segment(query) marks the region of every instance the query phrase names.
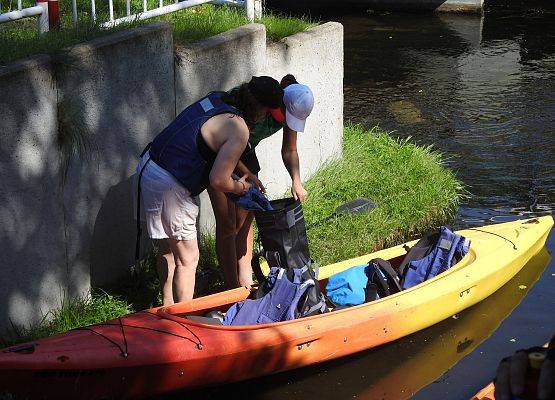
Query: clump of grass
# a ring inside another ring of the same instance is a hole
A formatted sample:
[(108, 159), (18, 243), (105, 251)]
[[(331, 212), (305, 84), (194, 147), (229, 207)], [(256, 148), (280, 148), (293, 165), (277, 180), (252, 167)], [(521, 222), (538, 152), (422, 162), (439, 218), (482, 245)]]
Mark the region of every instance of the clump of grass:
[(204, 6), (195, 7), (162, 16), (158, 19), (168, 22), (172, 27), (174, 40), (179, 43), (190, 43), (233, 29), (249, 23), (245, 13), (240, 9), (229, 7), (218, 7), (211, 5), (202, 5)]
[[(185, 10), (160, 17), (160, 19), (166, 21), (172, 25), (174, 38), (176, 42), (187, 43), (193, 42), (230, 30), (249, 23), (244, 10), (234, 7), (219, 7), (209, 4)], [(317, 24), (305, 18), (299, 18), (289, 17), (272, 14), (265, 14), (258, 23), (264, 24), (266, 28), (268, 40), (277, 41), (283, 38), (305, 30)]]
[(270, 13), (263, 16), (260, 22), (265, 25), (267, 34), (267, 39), (271, 41), (278, 41), (284, 38), (306, 30), (317, 25), (319, 23), (306, 17), (297, 18), (288, 16), (276, 15)]
[(128, 303), (133, 311), (151, 308), (160, 305), (162, 300), (160, 283), (156, 266), (156, 250), (149, 252), (147, 256), (142, 260), (138, 264), (133, 271), (130, 271), (112, 285), (104, 288), (107, 292), (115, 294)]
[(76, 298), (64, 299), (60, 307), (46, 314), (41, 322), (35, 326), (25, 329), (14, 327), (11, 338), (5, 338), (1, 339), (2, 347), (8, 346), (12, 344), (49, 336), (62, 332), (112, 319), (132, 312), (130, 305), (123, 300), (100, 290), (95, 290), (91, 295)]
[(345, 128), (343, 158), (322, 168), (306, 184), (309, 195), (303, 206), (307, 223), (318, 221), (333, 213), (334, 209), (340, 204), (359, 197), (365, 197), (378, 203), (378, 207), (369, 214), (335, 218), (308, 231), (312, 253), (321, 264), (328, 264), (368, 253), (407, 240), (417, 234), (447, 222), (454, 216), (464, 189), (451, 170), (444, 168), (442, 155), (429, 147), (418, 146), (407, 140), (396, 140), (377, 127), (369, 130), (360, 125), (350, 125)]

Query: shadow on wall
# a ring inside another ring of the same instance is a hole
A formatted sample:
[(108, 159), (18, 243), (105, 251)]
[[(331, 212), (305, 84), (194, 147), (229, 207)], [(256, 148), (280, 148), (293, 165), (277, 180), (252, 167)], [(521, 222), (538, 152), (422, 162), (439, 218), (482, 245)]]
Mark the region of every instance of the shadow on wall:
[[(162, 23), (153, 23), (74, 46), (59, 55), (54, 68), (50, 57), (40, 56), (0, 69), (0, 107), (2, 114), (0, 121), (0, 226), (2, 278), (0, 285), (0, 335), (8, 329), (12, 320), (16, 326), (37, 323), (52, 308), (59, 307), (63, 297), (87, 294), (91, 286), (106, 285), (126, 273), (133, 262), (136, 232), (132, 199), (132, 178), (141, 150), (189, 104), (210, 91), (228, 89), (260, 73), (265, 60), (266, 29), (260, 25), (249, 25), (240, 32), (232, 31), (193, 45), (184, 63), (174, 67), (174, 51), (171, 27)], [(61, 131), (64, 142), (62, 158), (58, 144)], [(147, 250), (146, 239), (141, 249)], [(209, 71), (206, 63), (214, 66)]]
[(40, 315), (59, 303), (68, 286), (68, 277), (64, 245), (63, 213), (60, 203), (60, 183), (58, 169), (56, 103), (56, 94), (52, 80), (50, 58), (45, 56), (39, 56), (0, 69), (0, 85), (2, 92), (0, 99), (0, 262), (2, 270), (0, 285), (0, 328), (38, 321)]
[[(136, 189), (134, 175), (110, 188), (105, 196), (95, 221), (90, 244), (90, 278), (92, 287), (101, 287), (112, 284), (115, 280), (123, 276), (135, 262), (135, 247), (137, 230), (135, 216), (135, 210), (133, 206), (134, 198), (132, 191)], [(144, 255), (149, 246), (150, 241), (146, 235), (146, 230), (143, 225), (143, 234), (141, 238), (141, 254)]]
[[(52, 308), (59, 307), (64, 297), (87, 294), (91, 283), (97, 285), (127, 270), (129, 255), (133, 258), (135, 236), (130, 174), (134, 171), (140, 152), (149, 141), (175, 117), (175, 102), (173, 64), (173, 43), (170, 27), (164, 24), (155, 23), (73, 47), (59, 57), (54, 66), (50, 58), (41, 56), (0, 69), (1, 98), (0, 143), (1, 166), (0, 215), (1, 261), (3, 278), (0, 284), (0, 333), (12, 325), (28, 325), (36, 323)], [(68, 143), (63, 152), (67, 157), (67, 171), (63, 170), (62, 156), (57, 143), (62, 130)], [(78, 105), (69, 112), (64, 108), (66, 104)]]

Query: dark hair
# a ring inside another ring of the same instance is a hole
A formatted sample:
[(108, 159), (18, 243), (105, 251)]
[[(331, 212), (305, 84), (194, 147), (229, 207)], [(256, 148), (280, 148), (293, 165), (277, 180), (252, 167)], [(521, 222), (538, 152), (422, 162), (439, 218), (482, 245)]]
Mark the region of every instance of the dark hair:
[(284, 89), (288, 86), (292, 84), (298, 84), (298, 82), (295, 77), (291, 74), (286, 74), (281, 80), (280, 85), (282, 89)]
[(266, 76), (257, 77), (255, 75), (250, 81), (227, 93), (222, 96), (222, 100), (226, 103), (235, 107), (242, 115), (248, 127), (252, 128), (256, 121), (257, 113), (260, 107), (279, 108), (283, 100), (283, 91), (276, 79)]
[(241, 114), (249, 129), (253, 127), (256, 121), (257, 110), (261, 107), (261, 104), (257, 101), (248, 88), (248, 83), (243, 83), (242, 85), (229, 92), (227, 92), (222, 96), (222, 100), (226, 103), (236, 108)]

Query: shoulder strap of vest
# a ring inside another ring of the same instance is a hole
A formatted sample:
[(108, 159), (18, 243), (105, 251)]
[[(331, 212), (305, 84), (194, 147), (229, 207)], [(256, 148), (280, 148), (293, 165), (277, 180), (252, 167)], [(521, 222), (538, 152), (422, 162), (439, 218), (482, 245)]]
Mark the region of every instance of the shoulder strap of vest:
[[(215, 115), (219, 114), (223, 112), (229, 112), (237, 115), (242, 116), (242, 113), (235, 107), (226, 103), (222, 100), (222, 96), (226, 94), (226, 92), (218, 91), (209, 93), (204, 99), (208, 99), (213, 103), (214, 109), (213, 113)], [(204, 108), (202, 104), (202, 100), (200, 100), (201, 106)], [(205, 110), (208, 114), (211, 110)], [(222, 108), (227, 109), (222, 111)]]
[(440, 232), (437, 232), (432, 234), (428, 234), (424, 236), (412, 247), (408, 251), (400, 265), (398, 270), (401, 278), (401, 284), (403, 283), (406, 275), (408, 266), (411, 261), (418, 260), (424, 257), (429, 254), (438, 241), (440, 236)]

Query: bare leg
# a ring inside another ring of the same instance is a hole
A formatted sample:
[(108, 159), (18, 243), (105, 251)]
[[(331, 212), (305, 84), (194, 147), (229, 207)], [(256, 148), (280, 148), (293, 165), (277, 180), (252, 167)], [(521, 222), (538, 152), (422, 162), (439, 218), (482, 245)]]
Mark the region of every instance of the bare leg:
[(196, 238), (189, 240), (182, 240), (168, 239), (171, 251), (173, 253), (175, 264), (175, 270), (173, 278), (173, 291), (175, 302), (181, 302), (193, 299), (195, 282), (195, 274), (199, 259), (199, 250)]
[(252, 273), (252, 268), (251, 264), (253, 251), (253, 223), (254, 214), (238, 207), (236, 208), (236, 224), (239, 228), (236, 237), (237, 270), (239, 284), (242, 286), (250, 286), (253, 284)]
[(175, 266), (174, 257), (170, 249), (168, 241), (170, 239), (163, 239), (161, 240), (157, 240), (158, 251), (156, 263), (158, 273), (162, 289), (162, 303), (164, 306), (174, 304), (173, 289), (173, 282)]
[(236, 239), (237, 227), (236, 229), (235, 205), (230, 203), (224, 193), (215, 190), (209, 186), (208, 191), (216, 219), (216, 249), (219, 263), (223, 270), (225, 282), (228, 288), (234, 288), (240, 286), (237, 270)]

